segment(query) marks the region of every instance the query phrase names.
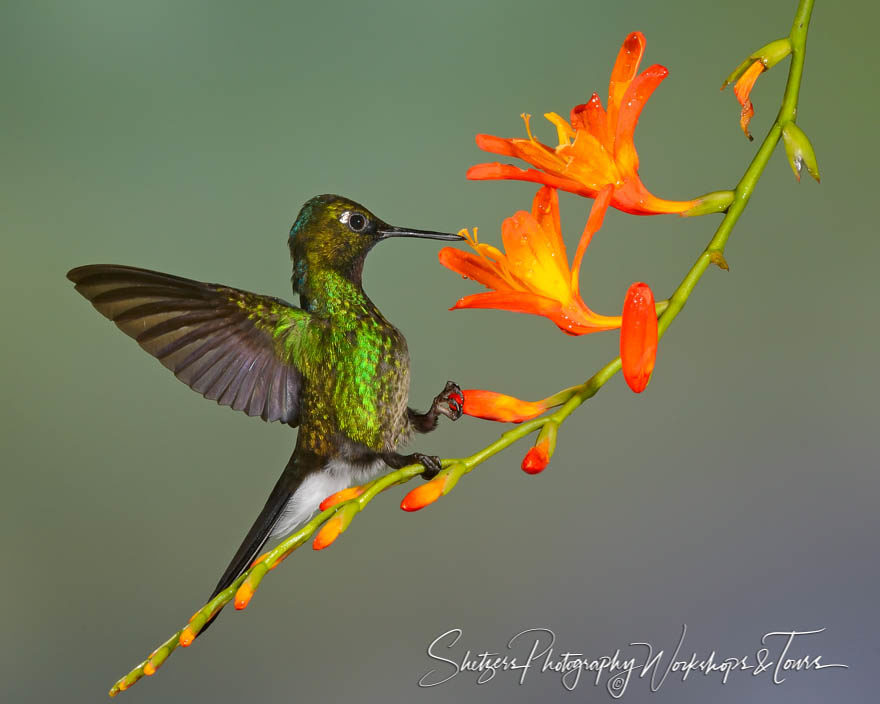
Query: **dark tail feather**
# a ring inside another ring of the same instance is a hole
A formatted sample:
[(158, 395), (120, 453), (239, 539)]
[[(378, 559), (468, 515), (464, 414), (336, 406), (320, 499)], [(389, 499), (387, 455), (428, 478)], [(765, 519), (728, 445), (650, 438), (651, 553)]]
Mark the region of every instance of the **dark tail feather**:
[[(311, 469), (310, 464), (302, 461), (302, 454), (295, 449), (288, 463), (257, 518), (209, 597), (209, 601), (231, 585), (251, 564), (267, 541), (274, 526), (280, 517), (285, 506)], [(213, 621), (212, 617), (198, 634), (204, 633)]]

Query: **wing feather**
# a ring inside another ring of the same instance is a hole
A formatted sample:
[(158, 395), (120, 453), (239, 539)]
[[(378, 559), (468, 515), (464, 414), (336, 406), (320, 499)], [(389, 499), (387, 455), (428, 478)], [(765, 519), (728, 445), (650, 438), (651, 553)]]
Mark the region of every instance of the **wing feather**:
[(116, 265), (94, 265), (73, 269), (68, 274), (76, 289), (101, 313), (109, 319), (186, 384), (205, 397), (267, 421), (279, 421), (294, 425), (299, 423), (299, 397), (302, 381), (297, 362), (301, 340), (308, 326), (315, 323), (310, 314), (278, 299), (220, 285), (200, 282), (163, 273)]

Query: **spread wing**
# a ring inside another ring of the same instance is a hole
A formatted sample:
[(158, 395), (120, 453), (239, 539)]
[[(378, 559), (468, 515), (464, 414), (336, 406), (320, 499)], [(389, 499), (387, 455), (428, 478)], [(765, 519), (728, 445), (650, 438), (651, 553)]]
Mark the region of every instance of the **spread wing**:
[(67, 275), (77, 289), (98, 311), (109, 319), (191, 388), (209, 399), (268, 421), (281, 421), (295, 426), (299, 421), (299, 395), (303, 380), (297, 364), (306, 330), (313, 321), (309, 313), (277, 299), (216, 284), (210, 284), (137, 268), (113, 265), (93, 265), (72, 269)]

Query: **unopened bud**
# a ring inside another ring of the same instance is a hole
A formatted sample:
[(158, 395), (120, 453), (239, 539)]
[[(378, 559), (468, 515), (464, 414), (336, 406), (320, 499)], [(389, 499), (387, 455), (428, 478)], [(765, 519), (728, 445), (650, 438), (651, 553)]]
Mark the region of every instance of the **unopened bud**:
[(640, 393), (645, 389), (650, 379), (655, 363), (658, 340), (658, 326), (653, 295), (649, 285), (638, 282), (631, 285), (626, 295), (623, 308), (620, 338), (620, 354), (624, 379), (633, 392)]
[(810, 175), (818, 182), (821, 181), (814, 149), (808, 137), (794, 122), (790, 120), (783, 129), (782, 135), (785, 148), (790, 164), (798, 181), (800, 181), (800, 171), (805, 167)]

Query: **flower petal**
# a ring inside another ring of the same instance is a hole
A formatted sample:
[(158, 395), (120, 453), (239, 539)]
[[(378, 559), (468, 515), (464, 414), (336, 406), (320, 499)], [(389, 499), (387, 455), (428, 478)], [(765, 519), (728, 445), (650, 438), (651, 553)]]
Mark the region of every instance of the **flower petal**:
[(561, 116), (553, 111), (549, 113), (545, 113), (544, 117), (556, 127), (558, 141), (560, 145), (564, 144), (568, 144), (575, 135), (576, 130)]
[(566, 249), (561, 233), (561, 224), (557, 189), (546, 186), (538, 191), (533, 199), (532, 210), (532, 215), (538, 223), (541, 229), (552, 236), (548, 240), (550, 255), (564, 279), (569, 280), (570, 274)]
[(496, 290), (510, 290), (510, 286), (491, 263), (485, 259), (475, 254), (450, 247), (443, 247), (438, 254), (440, 263), (451, 270), (477, 282), (488, 288)]
[(559, 173), (564, 176), (575, 180), (598, 191), (610, 183), (618, 185), (622, 182), (619, 171), (614, 162), (612, 153), (608, 152), (596, 137), (587, 131), (579, 130), (572, 146), (564, 146), (559, 149), (559, 155), (567, 161)]
[(625, 93), (636, 74), (646, 47), (646, 40), (642, 32), (632, 32), (627, 36), (622, 45), (611, 73), (609, 86), (608, 121), (610, 134), (614, 134), (620, 108)]
[(549, 317), (558, 314), (562, 308), (560, 302), (530, 292), (508, 291), (494, 292), (475, 294), (461, 298), (451, 309), (471, 309), (475, 308), (508, 310), (514, 312), (540, 315)]
[(583, 256), (593, 236), (601, 227), (614, 190), (610, 184), (604, 188), (594, 201), (587, 222), (572, 263), (570, 286), (575, 295), (579, 297), (579, 270)]
[(513, 146), (516, 151), (515, 156), (540, 169), (553, 173), (561, 173), (565, 168), (567, 163), (565, 159), (559, 155), (557, 150), (547, 146), (535, 140), (528, 140), (518, 139), (513, 141)]
[(558, 266), (559, 252), (564, 257), (564, 246), (559, 230), (548, 231), (542, 228), (532, 214), (524, 211), (517, 211), (512, 217), (505, 219), (502, 225), (502, 237), (510, 271), (522, 284), (522, 288), (565, 304), (571, 299), (567, 264), (563, 270)]
[(522, 169), (513, 165), (495, 162), (475, 165), (469, 168), (465, 177), (471, 180), (519, 180), (547, 185), (555, 188), (587, 197), (595, 197), (597, 189), (590, 188), (572, 178), (567, 178), (548, 173), (541, 172), (534, 169)]
[[(555, 188), (543, 186), (536, 194), (533, 200), (531, 213), (534, 218), (542, 229), (548, 232), (561, 233), (561, 223), (559, 211), (558, 194)], [(564, 255), (564, 244), (560, 235), (559, 241), (562, 246), (562, 250)]]
[(649, 215), (665, 213), (682, 213), (695, 205), (698, 200), (684, 201), (671, 201), (658, 198), (647, 190), (636, 173), (629, 177), (622, 187), (615, 189), (611, 205), (621, 211), (637, 215)]
[(638, 158), (633, 141), (635, 128), (642, 110), (645, 104), (659, 84), (668, 76), (668, 70), (664, 67), (657, 64), (648, 68), (633, 80), (624, 95), (615, 132), (614, 149), (614, 158), (624, 177), (628, 178), (636, 173), (638, 166)]
[(613, 132), (609, 131), (607, 115), (602, 105), (598, 94), (594, 92), (587, 103), (575, 106), (571, 112), (571, 122), (575, 129), (587, 131), (595, 137), (609, 153), (613, 153)]
[(476, 143), (479, 148), (485, 151), (505, 156), (516, 156), (516, 151), (512, 144), (513, 140), (486, 134), (477, 134), (475, 138)]
[(756, 60), (735, 83), (734, 88), (735, 95), (742, 107), (740, 121), (740, 125), (745, 135), (751, 140), (753, 139), (748, 129), (748, 125), (754, 114), (754, 107), (749, 97), (752, 89), (758, 77), (765, 69), (765, 67), (761, 60)]

